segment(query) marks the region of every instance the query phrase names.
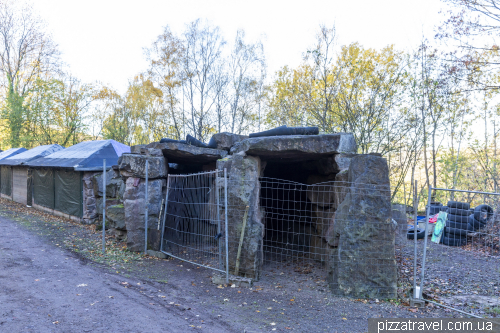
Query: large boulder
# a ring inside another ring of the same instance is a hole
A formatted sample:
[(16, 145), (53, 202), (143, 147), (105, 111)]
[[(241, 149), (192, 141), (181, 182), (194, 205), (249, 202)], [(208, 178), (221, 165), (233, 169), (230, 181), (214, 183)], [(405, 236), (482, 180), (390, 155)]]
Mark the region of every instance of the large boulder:
[[(115, 198), (107, 198), (106, 201), (106, 211), (112, 206), (121, 204), (121, 201)], [(102, 197), (96, 199), (96, 205), (97, 211), (100, 216), (102, 216), (103, 212), (103, 199)]]
[(256, 155), (266, 160), (292, 160), (316, 159), (342, 153), (356, 153), (357, 147), (353, 135), (349, 133), (338, 133), (336, 134), (314, 135), (297, 135), (289, 136), (259, 137), (246, 139), (234, 145), (230, 151), (233, 154), (240, 152), (244, 152), (248, 155)]
[(226, 156), (228, 151), (219, 149), (203, 148), (179, 142), (166, 142), (164, 143), (156, 142), (145, 146), (148, 148), (160, 149), (165, 157), (172, 163), (190, 164), (188, 163), (205, 164), (216, 161)]
[(310, 202), (315, 205), (322, 207), (332, 208), (336, 209), (335, 200), (335, 181), (330, 181), (328, 182), (318, 183), (307, 187), (307, 196)]
[(397, 294), (397, 273), (395, 255), (395, 231), (396, 227), (393, 222), (391, 212), (389, 172), (386, 159), (371, 155), (359, 155), (351, 159), (348, 177), (349, 188), (344, 199), (336, 211), (333, 235), (328, 240), (328, 244), (337, 244), (337, 247), (329, 248), (328, 267), (328, 281), (331, 289), (334, 294), (359, 298), (395, 298)]
[(395, 243), (398, 245), (406, 243), (407, 233), (407, 229), (408, 223), (406, 213), (406, 206), (402, 204), (392, 204), (392, 217), (397, 223), (397, 227), (395, 239)]
[(145, 148), (147, 146), (144, 144), (140, 144), (142, 145), (134, 145), (130, 147), (130, 153), (133, 154), (141, 154), (141, 149)]
[(323, 175), (327, 175), (336, 174), (343, 170), (347, 170), (349, 167), (350, 161), (354, 154), (346, 153), (339, 154), (335, 154), (326, 158), (318, 160), (317, 165), (317, 169), (319, 174)]
[(228, 206), (224, 208), (227, 209), (228, 221), (229, 257), (229, 271), (234, 274), (245, 212), (248, 206), (248, 213), (244, 237), (241, 247), (241, 252), (239, 268), (239, 275), (258, 280), (260, 277), (263, 260), (263, 245), (264, 227), (262, 221), (261, 210), (259, 209), (260, 193), (260, 184), (259, 179), (261, 168), (259, 157), (244, 156), (244, 154), (236, 154), (230, 158), (218, 161), (218, 168), (230, 167), (227, 192)]
[(240, 135), (227, 132), (221, 132), (223, 133), (218, 133), (213, 135), (211, 141), (215, 141), (217, 145), (217, 149), (229, 151), (232, 146), (241, 141), (248, 138), (248, 136)]
[(312, 222), (316, 230), (317, 234), (321, 237), (325, 237), (327, 231), (333, 223), (334, 218), (335, 214), (335, 208), (327, 208), (312, 204)]
[[(127, 231), (127, 246), (129, 250), (139, 252), (144, 250), (145, 212), (145, 179), (131, 177), (126, 180), (126, 189), (124, 195), (124, 203), (125, 224)], [(158, 223), (158, 216), (160, 212), (161, 202), (164, 196), (163, 191), (166, 185), (165, 179), (148, 180), (148, 229), (157, 229)], [(148, 248), (155, 250), (159, 249), (152, 248), (152, 244), (148, 244)]]
[(349, 173), (348, 169), (340, 171), (338, 174), (335, 175), (335, 206), (337, 207), (341, 204), (349, 190), (349, 186), (348, 179)]
[(122, 175), (126, 174), (128, 177), (133, 177), (146, 178), (146, 161), (149, 161), (148, 168), (148, 175), (149, 179), (163, 178), (167, 177), (168, 171), (168, 164), (166, 159), (162, 156), (152, 156), (132, 154), (123, 154), (119, 164), (119, 168)]
[(118, 205), (114, 205), (107, 207), (106, 214), (106, 220), (110, 222), (110, 227), (113, 228), (120, 230), (126, 230), (125, 217), (125, 209), (123, 204), (116, 204)]
[(95, 173), (91, 172), (84, 172), (83, 179), (82, 178), (83, 184), (83, 213), (82, 220), (84, 224), (92, 224), (96, 222), (99, 216), (96, 205), (96, 200), (94, 188), (93, 179)]
[[(119, 174), (116, 170), (112, 169), (106, 172), (106, 196), (110, 198), (120, 198), (123, 196), (119, 195), (124, 192), (124, 183)], [(95, 197), (96, 196), (102, 197), (104, 188), (103, 183), (103, 177), (102, 173), (97, 173), (92, 178), (92, 184)]]

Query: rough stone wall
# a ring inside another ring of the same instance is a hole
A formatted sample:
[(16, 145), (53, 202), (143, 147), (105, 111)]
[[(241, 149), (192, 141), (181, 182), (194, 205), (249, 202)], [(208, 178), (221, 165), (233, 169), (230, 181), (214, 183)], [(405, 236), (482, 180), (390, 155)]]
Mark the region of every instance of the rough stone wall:
[(146, 183), (145, 178), (146, 170), (145, 165), (148, 160), (148, 249), (156, 251), (160, 250), (160, 240), (161, 232), (158, 228), (160, 210), (162, 200), (165, 196), (166, 188), (166, 178), (168, 174), (168, 160), (165, 158), (160, 150), (141, 146), (134, 146), (132, 150), (133, 154), (123, 154), (119, 161), (119, 170), (121, 178), (124, 183), (123, 204), (109, 207), (110, 215), (110, 219), (115, 220), (114, 223), (115, 228), (126, 233), (127, 246), (129, 250), (139, 252), (144, 250), (145, 232), (145, 197)]
[(336, 211), (333, 230), (328, 234), (328, 281), (333, 294), (354, 297), (381, 298), (395, 298), (397, 293), (397, 273), (395, 257), (395, 232), (396, 226), (392, 220), (391, 213), (390, 190), (387, 161), (383, 158), (371, 155), (359, 155), (352, 158), (348, 173), (348, 189), (343, 200)]
[(239, 153), (218, 161), (216, 166), (220, 169), (228, 168), (228, 207), (226, 207), (229, 222), (228, 227), (229, 253), (229, 272), (234, 275), (237, 261), (237, 254), (241, 236), (245, 212), (248, 205), (248, 212), (243, 242), (241, 245), (241, 252), (239, 260), (239, 270), (238, 274), (255, 280), (259, 280), (261, 274), (263, 259), (263, 245), (264, 227), (262, 219), (262, 214), (259, 208), (260, 194), (260, 184), (259, 179), (261, 172), (261, 162), (259, 157), (247, 156), (243, 153)]
[(95, 195), (93, 183), (93, 177), (99, 173), (93, 172), (84, 172), (83, 177), (83, 215), (82, 220), (84, 224), (94, 224), (98, 220), (99, 216), (97, 209), (96, 195)]
[[(145, 237), (144, 233), (145, 229), (145, 195), (146, 183), (145, 179), (133, 177), (128, 177), (126, 181), (126, 185), (123, 204), (124, 208), (124, 222), (127, 232), (127, 246), (129, 250), (139, 252), (144, 250), (144, 245)], [(155, 179), (148, 181), (148, 249), (158, 251), (159, 249), (159, 237), (157, 228), (162, 198), (164, 197), (164, 190), (166, 186), (166, 179)]]

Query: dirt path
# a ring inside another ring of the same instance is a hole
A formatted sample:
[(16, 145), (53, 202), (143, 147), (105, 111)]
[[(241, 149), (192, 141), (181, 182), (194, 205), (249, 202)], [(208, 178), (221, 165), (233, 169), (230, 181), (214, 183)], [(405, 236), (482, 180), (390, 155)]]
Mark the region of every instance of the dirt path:
[(188, 311), (189, 305), (182, 305), (184, 300), (170, 290), (159, 290), (155, 286), (142, 283), (138, 280), (104, 272), (86, 264), (86, 261), (62, 249), (47, 244), (6, 218), (0, 217), (0, 328), (2, 332), (158, 332), (182, 332), (192, 329), (192, 325), (205, 327), (207, 331), (220, 332), (234, 331), (222, 322), (213, 321), (217, 318), (203, 311)]
[(100, 233), (88, 227), (55, 218), (0, 198), (0, 332), (184, 332), (189, 331), (214, 332), (367, 332), (367, 318), (461, 317), (450, 311), (429, 307), (423, 310), (409, 309), (396, 300), (356, 300), (334, 297), (324, 287), (324, 280), (315, 273), (296, 273), (294, 269), (287, 273), (267, 274), (250, 289), (211, 284), (212, 271), (173, 259), (163, 260), (130, 253), (108, 239), (108, 253), (104, 258), (100, 253)]

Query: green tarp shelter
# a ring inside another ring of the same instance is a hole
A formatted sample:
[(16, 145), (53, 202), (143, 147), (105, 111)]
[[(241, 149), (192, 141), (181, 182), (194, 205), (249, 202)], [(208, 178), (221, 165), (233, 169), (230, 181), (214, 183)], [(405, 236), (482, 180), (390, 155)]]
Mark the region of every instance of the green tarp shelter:
[[(12, 184), (13, 182), (12, 169), (10, 165), (2, 165), (0, 168), (0, 194), (3, 196), (12, 197)], [(25, 148), (12, 148), (7, 150), (0, 153), (0, 162), (11, 157), (27, 151)]]
[(27, 163), (32, 170), (33, 182), (33, 204), (44, 207), (73, 216), (81, 218), (83, 214), (83, 172), (95, 172), (102, 171), (103, 159), (106, 159), (108, 170), (113, 164), (117, 164), (118, 160), (122, 153), (130, 152), (130, 147), (117, 142), (113, 140), (102, 140), (100, 141), (86, 141)]

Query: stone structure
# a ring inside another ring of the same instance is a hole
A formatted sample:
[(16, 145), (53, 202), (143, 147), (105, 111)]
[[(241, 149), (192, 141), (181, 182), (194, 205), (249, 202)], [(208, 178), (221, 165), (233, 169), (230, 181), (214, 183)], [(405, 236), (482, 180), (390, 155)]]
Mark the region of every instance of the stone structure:
[[(354, 297), (395, 297), (396, 271), (394, 252), (394, 226), (391, 216), (390, 191), (387, 162), (382, 157), (371, 155), (356, 155), (357, 147), (352, 134), (342, 133), (323, 135), (301, 135), (249, 138), (228, 133), (218, 133), (212, 139), (218, 144), (216, 149), (198, 147), (179, 142), (152, 143), (131, 148), (131, 154), (123, 154), (118, 163), (120, 181), (124, 182), (123, 201), (108, 206), (108, 219), (111, 227), (122, 232), (116, 234), (123, 239), (126, 231), (127, 246), (133, 251), (144, 250), (145, 215), (145, 161), (149, 160), (148, 229), (149, 249), (157, 251), (159, 247), (158, 223), (161, 204), (166, 195), (166, 181), (168, 174), (191, 173), (226, 168), (228, 176), (228, 206), (222, 208), (227, 210), (228, 221), (221, 213), (222, 224), (228, 224), (229, 254), (229, 272), (234, 273), (236, 261), (240, 262), (238, 275), (257, 280), (261, 277), (263, 264), (270, 220), (270, 214), (262, 204), (266, 198), (261, 186), (262, 177), (283, 179), (305, 185), (300, 207), (290, 200), (291, 209), (307, 212), (288, 222), (288, 227), (297, 231), (298, 236), (288, 236), (281, 242), (287, 246), (286, 251), (305, 251), (313, 258), (326, 264), (328, 272), (328, 280), (334, 293)], [(246, 225), (243, 240), (240, 244), (243, 225)], [(237, 253), (240, 247), (240, 256), (237, 261)], [(117, 179), (115, 174), (109, 179)]]
[(397, 290), (397, 273), (395, 257), (395, 231), (397, 226), (393, 222), (391, 213), (390, 188), (387, 163), (385, 159), (370, 155), (359, 155), (352, 158), (348, 172), (348, 182), (344, 200), (340, 204), (335, 215), (333, 232), (328, 233), (328, 281), (333, 292), (345, 296), (375, 298), (395, 298)]

